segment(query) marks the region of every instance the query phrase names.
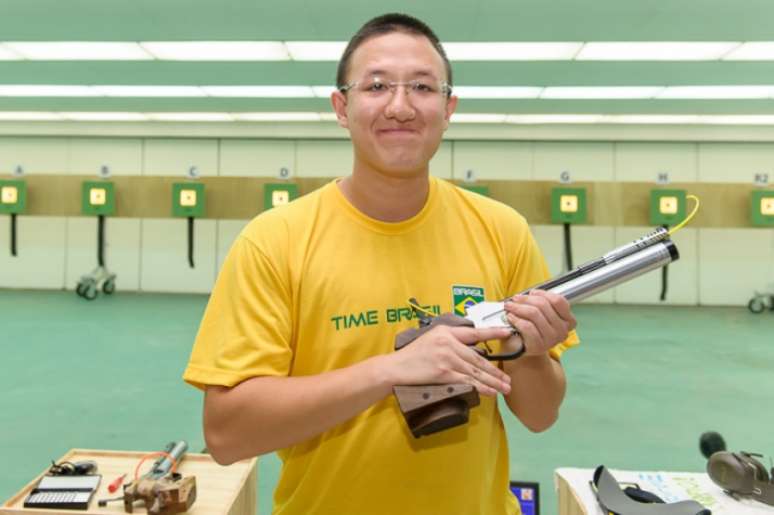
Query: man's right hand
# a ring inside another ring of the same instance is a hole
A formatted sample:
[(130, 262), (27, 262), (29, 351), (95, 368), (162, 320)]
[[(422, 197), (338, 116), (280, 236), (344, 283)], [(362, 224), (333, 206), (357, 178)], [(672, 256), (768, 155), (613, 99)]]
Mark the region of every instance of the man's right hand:
[(493, 396), (500, 392), (507, 394), (510, 390), (510, 377), (480, 355), (469, 346), (477, 342), (504, 339), (511, 334), (508, 328), (486, 329), (440, 326), (427, 332), (399, 351), (370, 358), (348, 367), (310, 376), (282, 377), (265, 376), (248, 379), (232, 387), (209, 386), (205, 397), (204, 416), (205, 439), (212, 455), (218, 463), (226, 465), (238, 460), (285, 448), (316, 436), (338, 424), (345, 422), (390, 395), (395, 385), (447, 384), (460, 383), (471, 384), (483, 395)]
[(510, 392), (510, 377), (473, 349), (472, 345), (478, 342), (503, 339), (511, 335), (510, 328), (494, 328), (478, 329), (470, 327), (455, 327), (439, 326), (420, 336), (408, 346), (385, 357), (384, 363), (388, 374), (393, 385), (456, 384), (460, 383), (473, 385), (482, 395), (494, 396), (499, 392), (505, 394)]

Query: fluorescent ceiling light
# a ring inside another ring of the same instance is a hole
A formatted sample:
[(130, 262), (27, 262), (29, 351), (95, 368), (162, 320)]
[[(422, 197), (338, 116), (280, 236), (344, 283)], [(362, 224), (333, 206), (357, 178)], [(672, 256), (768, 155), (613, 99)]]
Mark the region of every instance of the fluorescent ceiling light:
[(712, 124), (735, 125), (774, 125), (774, 115), (708, 115), (701, 118), (707, 118), (703, 123)]
[(237, 41), (188, 41), (184, 42), (141, 42), (140, 45), (157, 59), (164, 60), (193, 61), (279, 61), (290, 60), (287, 50), (282, 42), (271, 41), (265, 42)]
[[(538, 114), (516, 115), (501, 113), (460, 113), (452, 115), (452, 123), (481, 123), (534, 125), (549, 124), (594, 124), (613, 125), (617, 124), (662, 125), (759, 125), (774, 126), (774, 115), (652, 115), (628, 114), (616, 115), (594, 114)], [(154, 113), (128, 112), (22, 112), (0, 111), (0, 121), (72, 121), (76, 122), (103, 121), (121, 121), (125, 122), (144, 121), (222, 122), (234, 121), (251, 122), (327, 122), (336, 121), (335, 113), (327, 112), (237, 112), (230, 113), (220, 112), (176, 112)]]
[[(774, 98), (774, 85), (753, 86), (626, 86), (539, 87), (461, 86), (453, 88), (453, 93), (463, 99), (639, 99), (765, 99)], [(190, 98), (195, 97), (234, 98), (328, 98), (335, 88), (330, 86), (170, 86), (124, 85), (0, 85), (0, 97), (126, 97), (149, 98)]]
[(32, 120), (36, 121), (51, 120), (61, 120), (62, 118), (59, 113), (49, 112), (13, 112), (5, 111), (7, 112), (0, 111), (0, 120)]
[(494, 87), (461, 86), (457, 87), (452, 87), (452, 93), (457, 96), (463, 99), (509, 99), (538, 98), (543, 88), (539, 87)]
[(201, 88), (208, 96), (215, 97), (271, 98), (310, 98), (315, 96), (313, 89), (309, 86), (201, 86)]
[(695, 115), (603, 115), (599, 123), (626, 124), (693, 124), (700, 123), (702, 117)]
[(723, 57), (723, 60), (756, 60), (767, 61), (774, 60), (774, 42), (748, 42), (740, 45)]
[(472, 113), (456, 113), (451, 116), (451, 122), (456, 123), (505, 123), (506, 119), (506, 114), (494, 114), (484, 113), (480, 114)]
[(333, 86), (311, 86), (315, 96), (319, 98), (329, 98), (330, 96), (337, 88)]
[(197, 86), (93, 86), (93, 88), (100, 96), (115, 97), (204, 97), (207, 95)]
[(548, 99), (643, 99), (652, 98), (665, 88), (661, 87), (546, 87), (541, 94), (539, 98)]
[(528, 115), (508, 115), (506, 118), (506, 123), (515, 124), (589, 124), (598, 123), (602, 115), (594, 114), (548, 114), (544, 115), (534, 114)]
[(0, 97), (87, 97), (100, 96), (95, 90), (88, 86), (58, 85), (0, 85)]
[(139, 44), (132, 42), (82, 42), (58, 41), (56, 42), (5, 42), (6, 46), (24, 58), (31, 60), (151, 60), (154, 58), (143, 50)]
[(579, 42), (449, 42), (442, 45), (450, 61), (511, 61), (534, 60), (572, 60), (583, 44)]
[(234, 121), (233, 117), (230, 113), (216, 112), (164, 112), (160, 113), (143, 113), (150, 119), (156, 121), (211, 121), (215, 122)]
[(13, 60), (19, 60), (23, 58), (17, 53), (13, 51), (2, 43), (0, 43), (0, 61)]
[(585, 44), (575, 59), (580, 60), (601, 60), (634, 61), (642, 60), (667, 61), (718, 60), (740, 44), (737, 42), (590, 42)]
[(666, 88), (655, 97), (658, 99), (765, 99), (770, 97), (774, 91), (774, 87), (770, 86), (675, 86)]
[(247, 113), (232, 113), (235, 120), (242, 121), (321, 121), (320, 113), (310, 112), (249, 112)]
[(148, 119), (144, 114), (135, 112), (96, 112), (64, 112), (60, 113), (64, 119), (78, 121), (147, 121)]
[(347, 42), (298, 41), (284, 42), (291, 60), (302, 61), (338, 61), (346, 48)]
[[(348, 42), (342, 41), (170, 41), (132, 42), (30, 41), (26, 42), (0, 42), (0, 60), (147, 60), (151, 59), (187, 61), (338, 61)], [(598, 60), (635, 61), (642, 60), (671, 61), (740, 60), (774, 61), (774, 41), (740, 42), (719, 41), (687, 42), (640, 41), (632, 42), (448, 42), (443, 45), (451, 61), (495, 61)]]

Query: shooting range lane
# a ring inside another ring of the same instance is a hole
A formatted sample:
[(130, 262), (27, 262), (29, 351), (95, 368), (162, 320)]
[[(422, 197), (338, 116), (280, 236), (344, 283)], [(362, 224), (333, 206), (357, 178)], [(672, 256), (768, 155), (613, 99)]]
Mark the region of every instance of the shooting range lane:
[[(584, 352), (568, 352), (563, 359), (570, 387), (559, 420), (549, 433), (531, 434), (512, 417), (505, 417), (510, 447), (511, 478), (541, 481), (542, 504), (550, 514), (556, 505), (552, 473), (559, 466), (595, 467), (601, 463), (618, 469), (703, 471), (706, 463), (697, 449), (698, 434), (712, 428), (750, 449), (770, 449), (768, 432), (751, 430), (749, 406), (762, 406), (753, 414), (758, 428), (774, 426), (774, 413), (767, 409), (774, 348), (771, 344), (774, 317), (751, 315), (744, 307), (732, 308), (636, 306), (581, 304), (576, 309)], [(179, 380), (207, 299), (205, 295), (129, 294), (105, 297), (101, 303), (85, 303), (70, 292), (8, 291), (0, 297), (5, 342), (14, 349), (3, 360), (4, 389), (0, 430), (0, 454), (10, 466), (0, 468), (0, 499), (7, 500), (51, 462), (72, 448), (111, 449), (149, 451), (172, 439), (187, 439), (192, 453), (203, 449), (200, 394)], [(280, 464), (275, 454), (258, 459), (258, 502), (260, 513), (269, 513)]]

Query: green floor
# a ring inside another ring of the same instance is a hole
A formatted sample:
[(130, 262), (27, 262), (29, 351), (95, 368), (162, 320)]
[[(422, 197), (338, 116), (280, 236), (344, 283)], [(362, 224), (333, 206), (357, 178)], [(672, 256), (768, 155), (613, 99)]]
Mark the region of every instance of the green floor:
[[(771, 395), (774, 385), (774, 314), (752, 315), (740, 308), (629, 307), (588, 305), (576, 307), (584, 346), (569, 352), (564, 360), (570, 388), (558, 422), (547, 434), (531, 434), (507, 417), (513, 479), (541, 481), (544, 514), (556, 513), (551, 470), (560, 466), (594, 467), (599, 464), (622, 468), (700, 471), (704, 464), (697, 447), (698, 435), (709, 428), (722, 432), (732, 448), (773, 454)], [(180, 380), (207, 297), (185, 295), (120, 294), (87, 303), (69, 292), (29, 292), (0, 290), (0, 335), (3, 394), (0, 403), (0, 499), (6, 499), (55, 458), (72, 447), (138, 450), (158, 450), (169, 440), (186, 439), (196, 452), (204, 446), (201, 430), (201, 394)], [(273, 455), (259, 459), (259, 514), (270, 514), (271, 494), (279, 469), (278, 459)]]

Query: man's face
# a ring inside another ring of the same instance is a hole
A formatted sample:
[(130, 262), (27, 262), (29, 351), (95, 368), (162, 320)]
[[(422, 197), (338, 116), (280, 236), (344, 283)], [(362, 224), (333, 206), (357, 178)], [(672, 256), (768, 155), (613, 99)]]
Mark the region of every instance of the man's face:
[[(427, 86), (438, 88), (446, 82), (445, 63), (426, 37), (394, 32), (368, 39), (354, 51), (349, 64), (347, 83), (356, 85), (344, 94), (338, 91), (333, 93), (332, 100), (340, 125), (349, 129), (354, 147), (356, 161), (381, 172), (403, 176), (412, 172), (423, 172), (437, 149), (457, 102), (456, 97), (448, 98), (442, 89), (432, 93)], [(407, 83), (414, 80), (421, 87), (401, 86), (389, 87), (390, 83)]]

